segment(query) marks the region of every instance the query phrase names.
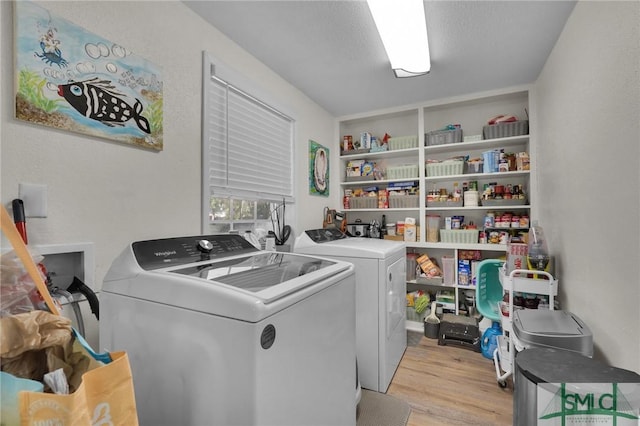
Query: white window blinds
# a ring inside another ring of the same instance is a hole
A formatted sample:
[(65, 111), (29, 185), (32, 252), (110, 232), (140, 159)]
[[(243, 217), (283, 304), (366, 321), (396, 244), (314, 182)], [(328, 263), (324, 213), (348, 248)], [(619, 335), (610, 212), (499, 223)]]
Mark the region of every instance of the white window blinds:
[(215, 76), (215, 68), (213, 64), (208, 67), (209, 75), (204, 78), (203, 147), (203, 181), (208, 188), (208, 194), (203, 194), (206, 201), (211, 196), (231, 196), (267, 200), (293, 201), (293, 120), (289, 117), (225, 81)]

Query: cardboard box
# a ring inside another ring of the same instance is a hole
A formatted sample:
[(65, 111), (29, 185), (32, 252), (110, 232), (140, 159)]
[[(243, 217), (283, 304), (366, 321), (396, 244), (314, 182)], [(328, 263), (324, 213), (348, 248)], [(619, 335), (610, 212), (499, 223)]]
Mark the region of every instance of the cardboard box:
[(360, 144), (359, 148), (362, 149), (370, 149), (371, 147), (371, 140), (372, 136), (370, 133), (366, 132), (362, 132), (360, 136)]
[(417, 229), (416, 227), (415, 218), (406, 218), (405, 220), (404, 241), (411, 242), (415, 242), (417, 238), (416, 233)]
[(458, 285), (463, 286), (470, 286), (472, 281), (471, 260), (458, 260)]
[(528, 269), (527, 265), (527, 261), (528, 245), (525, 243), (513, 243), (509, 242), (507, 245), (506, 260), (506, 273), (508, 274), (512, 271), (516, 269)]
[(428, 255), (424, 254), (419, 257), (416, 260), (421, 269), (427, 277), (441, 276), (442, 272), (438, 266), (430, 259)]

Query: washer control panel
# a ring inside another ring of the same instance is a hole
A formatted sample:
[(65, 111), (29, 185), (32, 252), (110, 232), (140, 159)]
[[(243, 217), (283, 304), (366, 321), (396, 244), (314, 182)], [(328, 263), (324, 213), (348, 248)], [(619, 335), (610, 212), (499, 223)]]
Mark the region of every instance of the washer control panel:
[(255, 247), (241, 236), (236, 234), (218, 234), (216, 235), (183, 237), (132, 242), (132, 249), (139, 266), (146, 270), (162, 268), (175, 265), (179, 265), (228, 257), (246, 253), (250, 253), (258, 251)]
[(325, 228), (321, 229), (317, 229), (304, 231), (307, 235), (313, 242), (318, 243), (322, 243), (347, 238), (349, 237), (336, 228)]

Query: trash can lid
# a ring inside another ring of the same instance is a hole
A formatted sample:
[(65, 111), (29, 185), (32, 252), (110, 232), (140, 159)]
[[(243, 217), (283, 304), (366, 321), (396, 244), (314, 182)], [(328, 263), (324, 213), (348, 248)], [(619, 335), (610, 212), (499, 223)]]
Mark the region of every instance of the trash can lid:
[(516, 354), (515, 360), (516, 370), (535, 383), (640, 383), (640, 376), (635, 372), (610, 366), (598, 361), (575, 352), (551, 348), (530, 348)]
[(592, 333), (587, 325), (575, 315), (570, 312), (544, 309), (525, 309), (514, 311), (513, 326), (515, 337), (526, 347), (548, 347), (574, 351), (586, 356), (593, 356), (593, 344)]

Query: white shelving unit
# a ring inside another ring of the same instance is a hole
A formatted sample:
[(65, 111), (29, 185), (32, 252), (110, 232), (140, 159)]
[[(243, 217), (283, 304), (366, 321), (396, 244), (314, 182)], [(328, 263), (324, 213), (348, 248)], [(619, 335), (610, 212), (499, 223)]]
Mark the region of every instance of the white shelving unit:
[[(514, 358), (517, 344), (512, 325), (514, 312), (514, 293), (523, 293), (548, 296), (549, 300), (549, 309), (554, 310), (554, 299), (557, 295), (558, 289), (558, 281), (548, 272), (518, 269), (514, 270), (507, 275), (503, 265), (499, 271), (499, 279), (505, 292), (509, 295), (509, 302), (508, 316), (501, 315), (501, 325), (504, 333), (498, 337), (498, 342), (497, 347), (493, 355), (498, 384), (502, 387), (506, 387), (506, 379), (512, 375)], [(533, 275), (544, 276), (545, 279), (539, 278), (535, 279), (525, 277), (528, 275)]]
[[(506, 244), (483, 244), (475, 243), (463, 244), (443, 242), (426, 242), (426, 214), (438, 214), (442, 217), (460, 215), (465, 216), (465, 223), (474, 222), (481, 231), (486, 212), (503, 212), (526, 213), (530, 217), (535, 198), (535, 162), (531, 131), (526, 135), (432, 146), (425, 146), (425, 133), (440, 129), (449, 124), (460, 124), (464, 135), (480, 135), (488, 119), (500, 114), (514, 114), (523, 119), (528, 119), (527, 114), (529, 107), (529, 86), (515, 88), (436, 101), (392, 109), (377, 111), (339, 118), (336, 127), (336, 140), (342, 141), (345, 135), (350, 135), (356, 141), (364, 131), (381, 139), (386, 132), (392, 136), (417, 136), (419, 147), (392, 151), (340, 155), (341, 190), (376, 186), (384, 189), (393, 181), (417, 181), (419, 189), (419, 206), (414, 208), (364, 209), (343, 209), (347, 216), (348, 223), (353, 223), (359, 218), (364, 225), (385, 215), (387, 223), (393, 223), (412, 216), (419, 226), (416, 242), (407, 242), (408, 251), (428, 254), (442, 266), (440, 260), (442, 256), (453, 257), (456, 265), (454, 285), (446, 286), (408, 282), (410, 286), (423, 286), (431, 290), (452, 289), (455, 293), (457, 314), (462, 291), (476, 288), (468, 285), (458, 285), (458, 258), (461, 250), (479, 250), (484, 258), (503, 257), (506, 251)], [(487, 183), (524, 185), (528, 201), (527, 205), (510, 205), (466, 207), (426, 207), (426, 193), (434, 187), (453, 190), (453, 182), (461, 183), (477, 181), (479, 193)], [(482, 152), (493, 149), (503, 149), (507, 152), (528, 152), (530, 156), (530, 170), (514, 171), (498, 173), (468, 173), (439, 177), (426, 176), (425, 164), (427, 159), (443, 160), (456, 156), (467, 155), (471, 158), (482, 157)], [(360, 159), (375, 162), (381, 170), (391, 166), (408, 165), (418, 165), (419, 174), (416, 178), (385, 180), (346, 181), (346, 166), (349, 161)], [(422, 329), (422, 323), (407, 323), (408, 328)], [(514, 230), (526, 232), (527, 228)], [(445, 225), (442, 219), (441, 228)]]

